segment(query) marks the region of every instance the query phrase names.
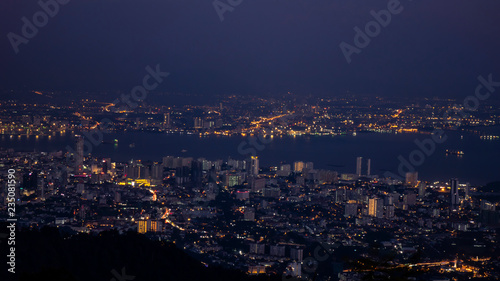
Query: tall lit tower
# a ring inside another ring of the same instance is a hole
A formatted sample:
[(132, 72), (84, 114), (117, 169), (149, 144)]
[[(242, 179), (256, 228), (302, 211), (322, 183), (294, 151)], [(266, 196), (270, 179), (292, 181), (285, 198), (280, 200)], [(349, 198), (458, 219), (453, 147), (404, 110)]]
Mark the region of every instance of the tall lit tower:
[(465, 185), (465, 199), (467, 200), (471, 197), (469, 196), (470, 190), (470, 183), (467, 182)]
[(294, 161), (294, 172), (298, 173), (302, 172), (302, 171), (304, 167), (304, 162), (300, 161), (296, 161), (295, 163)]
[(170, 113), (165, 113), (164, 116), (164, 120), (163, 125), (164, 129), (170, 128), (171, 127), (170, 123), (171, 125), (170, 117)]
[(83, 172), (83, 161), (84, 153), (83, 155), (84, 145), (84, 139), (82, 136), (78, 135), (76, 137), (76, 146), (75, 165), (75, 173), (80, 174)]
[(362, 157), (357, 157), (356, 172), (357, 175), (360, 176), (361, 176), (362, 172)]
[(250, 169), (249, 173), (252, 175), (258, 175), (259, 173), (259, 160), (257, 156), (251, 156), (250, 163)]
[(451, 205), (452, 209), (458, 209), (459, 202), (458, 187), (459, 184), (458, 179), (455, 178), (450, 180), (451, 192)]
[(421, 181), (418, 185), (418, 196), (420, 197), (424, 197), (426, 192), (426, 185), (425, 183)]
[(369, 216), (371, 216), (379, 218), (383, 217), (383, 199), (377, 198), (373, 198), (369, 199)]

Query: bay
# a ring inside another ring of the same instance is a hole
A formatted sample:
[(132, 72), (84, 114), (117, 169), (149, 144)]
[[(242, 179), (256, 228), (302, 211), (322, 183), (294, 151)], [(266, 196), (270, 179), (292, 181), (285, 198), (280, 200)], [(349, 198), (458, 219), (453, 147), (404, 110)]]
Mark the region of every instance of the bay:
[[(500, 180), (500, 140), (483, 140), (476, 134), (450, 131), (446, 133), (446, 142), (435, 145), (435, 151), (428, 156), (424, 153), (420, 153), (421, 149), (415, 144), (416, 140), (430, 139), (431, 135), (419, 134), (393, 134), (359, 133), (355, 136), (320, 136), (274, 137), (268, 142), (264, 143), (257, 140), (257, 145), (252, 145), (248, 137), (236, 136), (229, 137), (219, 136), (208, 136), (137, 132), (129, 132), (104, 134), (104, 141), (118, 140), (118, 145), (100, 143), (92, 147), (91, 155), (99, 157), (110, 157), (114, 161), (124, 162), (133, 159), (160, 161), (163, 156), (190, 157), (203, 157), (210, 160), (233, 158), (242, 160), (248, 158), (251, 154), (242, 154), (238, 152), (254, 149), (259, 157), (261, 166), (279, 166), (281, 162), (291, 164), (295, 161), (313, 162), (316, 169), (326, 169), (335, 170), (341, 173), (355, 173), (356, 157), (360, 156), (364, 158), (363, 169), (366, 169), (366, 159), (371, 159), (371, 174), (383, 175), (387, 170), (397, 175), (403, 159), (409, 160), (410, 154), (425, 156), (422, 160), (415, 156), (414, 167), (419, 174), (419, 178), (429, 181), (441, 180), (445, 181), (456, 177), (462, 182), (469, 182), (475, 185), (480, 185)], [(73, 134), (50, 136), (15, 136), (1, 135), (0, 140), (0, 148), (12, 148), (18, 151), (66, 151), (66, 146), (75, 146)], [(464, 151), (464, 156), (446, 155), (446, 149)], [(494, 134), (498, 132), (498, 128), (488, 130)], [(402, 171), (408, 171), (407, 166)], [(239, 145), (242, 149), (238, 150)]]

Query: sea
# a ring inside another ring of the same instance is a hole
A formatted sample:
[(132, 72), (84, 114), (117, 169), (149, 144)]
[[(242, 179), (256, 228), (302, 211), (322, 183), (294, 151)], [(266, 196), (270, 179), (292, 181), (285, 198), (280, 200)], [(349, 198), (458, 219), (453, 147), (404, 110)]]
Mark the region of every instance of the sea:
[[(254, 154), (258, 156), (261, 167), (291, 164), (296, 161), (313, 162), (315, 169), (323, 169), (334, 170), (340, 173), (356, 173), (356, 157), (363, 157), (363, 173), (366, 173), (366, 162), (370, 159), (372, 175), (385, 175), (389, 172), (394, 176), (403, 176), (408, 171), (417, 171), (420, 179), (428, 181), (446, 181), (452, 178), (458, 178), (460, 182), (468, 182), (474, 185), (483, 185), (487, 183), (500, 180), (500, 139), (484, 139), (479, 135), (500, 135), (500, 126), (463, 131), (446, 131), (445, 136), (436, 143), (430, 134), (410, 133), (385, 133), (359, 132), (355, 135), (317, 136), (286, 136), (252, 140), (247, 136), (202, 136), (195, 134), (134, 132), (103, 133), (104, 142), (86, 147), (86, 152), (90, 152), (93, 156), (110, 158), (114, 161), (125, 162), (133, 159), (147, 161), (161, 161), (164, 156), (203, 158), (213, 160), (230, 158), (243, 160)], [(68, 133), (48, 136), (0, 135), (0, 147), (4, 149), (13, 149), (17, 151), (43, 151), (47, 152), (66, 151), (68, 146), (75, 148), (74, 134)], [(424, 142), (428, 144), (425, 152), (415, 142)], [(463, 155), (446, 153), (446, 150), (455, 152), (462, 151)], [(432, 151), (430, 142), (434, 143), (435, 149)]]

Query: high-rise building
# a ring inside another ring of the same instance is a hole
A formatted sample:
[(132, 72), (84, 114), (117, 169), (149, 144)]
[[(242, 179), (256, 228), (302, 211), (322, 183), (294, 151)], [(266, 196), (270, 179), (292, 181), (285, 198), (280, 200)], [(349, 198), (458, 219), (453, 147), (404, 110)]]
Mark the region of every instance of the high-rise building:
[(148, 225), (148, 221), (146, 220), (141, 220), (139, 221), (138, 222), (138, 233), (139, 233), (143, 234), (147, 232)]
[(386, 206), (386, 213), (385, 217), (389, 219), (394, 217), (394, 213), (395, 207), (393, 206)]
[(150, 220), (149, 222), (148, 220), (149, 227), (148, 231), (153, 232), (161, 232), (163, 227), (163, 222), (159, 220)]
[(265, 254), (265, 244), (256, 243), (252, 243), (251, 245), (250, 243), (250, 253), (253, 254), (261, 254), (261, 255)]
[(451, 199), (451, 205), (452, 209), (457, 209), (459, 204), (458, 186), (459, 184), (458, 179), (455, 178), (450, 180), (451, 194), (450, 193)]
[(405, 205), (412, 206), (416, 204), (416, 199), (417, 195), (412, 192), (408, 192), (408, 193), (404, 195), (403, 200), (403, 204)]
[(165, 113), (164, 116), (163, 128), (166, 129), (171, 127), (171, 124), (170, 113)]
[(313, 162), (309, 162), (305, 163), (305, 168), (311, 170), (315, 169), (314, 168), (314, 166)]
[(418, 185), (418, 196), (420, 197), (424, 197), (426, 192), (426, 187), (427, 187), (425, 183), (424, 182), (420, 182)]
[(296, 161), (298, 162), (294, 162), (294, 172), (299, 173), (301, 173), (304, 167), (304, 162), (300, 161)]
[(393, 193), (386, 196), (384, 202), (386, 206), (391, 206), (398, 201), (399, 198), (399, 194), (395, 194)]
[(163, 156), (162, 165), (166, 168), (175, 168), (173, 163), (174, 161), (174, 157), (172, 156), (165, 156), (164, 158)]
[(249, 177), (249, 183), (252, 192), (260, 192), (264, 189), (266, 184), (266, 180), (265, 178), (255, 177)]
[(383, 199), (377, 198), (372, 198), (370, 199), (369, 200), (369, 216), (377, 217), (378, 218), (382, 218), (383, 216)]
[(227, 186), (230, 187), (235, 186), (240, 184), (240, 176), (237, 174), (232, 173), (226, 176), (227, 183)]
[(75, 165), (75, 174), (81, 174), (83, 171), (83, 160), (84, 156), (83, 152), (84, 148), (84, 140), (82, 136), (77, 136), (76, 139), (76, 146)]
[(109, 173), (107, 172), (111, 170), (111, 158), (104, 158), (102, 164), (101, 163), (102, 167), (102, 171), (106, 174), (107, 173)]
[(483, 211), (495, 211), (495, 205), (491, 203), (492, 202), (482, 199), (480, 205), (480, 210)]
[(465, 193), (465, 199), (467, 200), (471, 197), (469, 196), (470, 190), (470, 183), (468, 182), (464, 185)]
[(290, 258), (298, 262), (302, 262), (303, 258), (303, 249), (299, 248), (291, 248), (290, 251)]
[(245, 208), (244, 213), (244, 220), (247, 221), (255, 221), (255, 209), (253, 208)]
[(163, 165), (158, 164), (160, 163), (155, 163), (152, 165), (151, 172), (151, 176), (153, 179), (160, 180), (163, 178)]
[(138, 233), (142, 233), (141, 234), (149, 232), (161, 232), (163, 228), (163, 222), (159, 220), (139, 220), (138, 223)]
[(409, 186), (414, 187), (416, 187), (418, 182), (418, 172), (407, 172), (406, 175), (406, 179), (405, 183)]
[(280, 170), (278, 172), (277, 170), (277, 175), (280, 176), (289, 176), (291, 172), (291, 165), (289, 164), (285, 164), (280, 166)]
[(251, 156), (250, 163), (250, 167), (249, 174), (254, 175), (258, 175), (259, 173), (259, 160), (257, 156)]
[(199, 129), (203, 127), (203, 119), (200, 117), (195, 117), (194, 120), (194, 128)]
[(356, 168), (356, 174), (359, 176), (363, 175), (362, 174), (362, 157), (357, 157)]
[(371, 159), (367, 159), (367, 174), (365, 175), (370, 176), (371, 174)]
[(356, 203), (348, 203), (345, 205), (345, 209), (344, 216), (347, 217), (353, 217), (357, 216), (358, 206)]
[(281, 245), (271, 245), (270, 248), (270, 254), (271, 256), (284, 257), (285, 255), (285, 246)]

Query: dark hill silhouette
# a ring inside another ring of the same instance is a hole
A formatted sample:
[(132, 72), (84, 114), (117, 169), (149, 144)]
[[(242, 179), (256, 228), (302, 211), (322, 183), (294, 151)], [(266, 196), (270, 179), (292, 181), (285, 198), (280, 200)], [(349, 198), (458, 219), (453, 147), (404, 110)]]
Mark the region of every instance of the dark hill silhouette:
[[(132, 232), (121, 235), (114, 231), (103, 232), (98, 235), (79, 234), (72, 236), (61, 234), (57, 228), (45, 228), (40, 231), (18, 231), (16, 239), (16, 278), (5, 279), (0, 277), (1, 280), (25, 280), (34, 281), (39, 280), (90, 281), (127, 281), (131, 280), (138, 281), (168, 280), (176, 281), (187, 280), (220, 281), (255, 280), (280, 280), (279, 276), (249, 276), (240, 271), (223, 269), (218, 267), (206, 267), (200, 262), (189, 256), (173, 244), (150, 240), (144, 236)], [(112, 270), (121, 277), (116, 277)]]

